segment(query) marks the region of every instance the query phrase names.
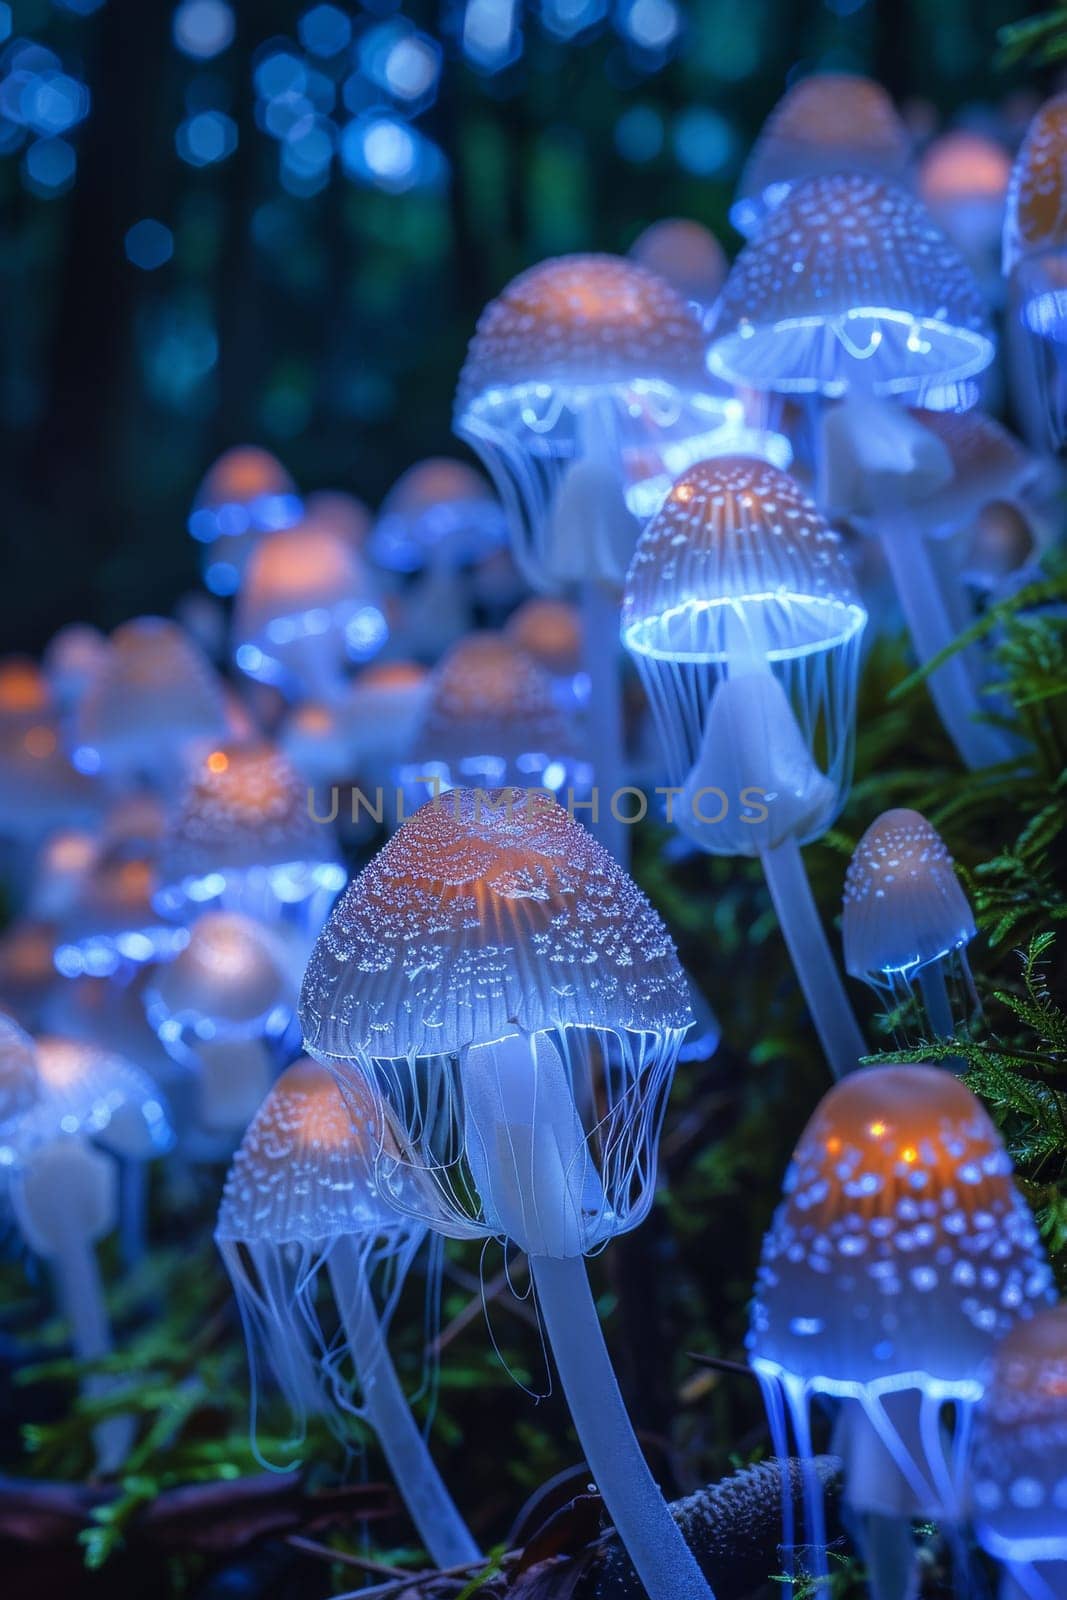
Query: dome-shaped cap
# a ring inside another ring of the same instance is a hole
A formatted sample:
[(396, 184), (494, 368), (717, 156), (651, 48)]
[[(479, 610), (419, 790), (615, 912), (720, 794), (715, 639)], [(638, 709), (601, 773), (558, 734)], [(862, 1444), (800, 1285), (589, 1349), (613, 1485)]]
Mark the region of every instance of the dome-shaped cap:
[(443, 763), (455, 770), (464, 760), (481, 756), (513, 759), (528, 751), (559, 757), (573, 753), (573, 737), (554, 701), (551, 680), (540, 666), (503, 633), (474, 633), (452, 647), (431, 675), (421, 720), (412, 740), (415, 759)]
[(907, 975), (967, 944), (976, 934), (974, 916), (954, 870), (953, 860), (939, 834), (920, 813), (905, 808), (884, 812), (866, 831), (856, 848), (846, 873), (842, 929), (846, 969), (852, 975), (872, 982), (893, 972)]
[(216, 1229), (217, 1239), (246, 1243), (270, 1242), (274, 1244), (324, 1242), (339, 1235), (402, 1228), (409, 1232), (412, 1226), (379, 1196), (374, 1180), (374, 1164), (381, 1154), (400, 1156), (396, 1142), (384, 1121), (385, 1111), (362, 1080), (353, 1077), (344, 1097), (328, 1070), (304, 1057), (282, 1073), (244, 1135), (227, 1176)]
[(296, 492), (293, 480), (277, 458), (265, 449), (249, 445), (231, 447), (217, 458), (202, 479), (193, 506), (216, 511), (224, 507), (248, 507), (265, 497), (292, 495)]
[(1016, 157), (1009, 186), (1003, 236), (1003, 267), (1006, 276), (1022, 261), (1030, 257), (1063, 251), (1067, 245), (1067, 93), (1061, 93), (1046, 101), (1035, 114)]
[(36, 1062), (36, 1048), (30, 1036), (6, 1012), (0, 1012), (0, 1125), (31, 1109), (39, 1098), (40, 1088)]
[(967, 129), (955, 129), (947, 132), (932, 142), (923, 156), (919, 171), (919, 193), (924, 203), (932, 209), (949, 206), (954, 203), (981, 200), (1003, 203), (1007, 191), (1011, 169), (1010, 157), (1001, 145), (981, 133)]
[(142, 617), (121, 625), (111, 636), (106, 659), (89, 687), (76, 716), (76, 734), (79, 745), (96, 750), (105, 769), (122, 768), (166, 756), (172, 759), (175, 746), (221, 737), (225, 726), (225, 710), (219, 682), (205, 655), (175, 622), (156, 617)]
[(283, 754), (273, 745), (225, 745), (210, 752), (196, 767), (170, 821), (161, 849), (160, 875), (163, 886), (211, 874), (262, 866), (336, 861), (338, 849), (331, 828), (314, 821), (309, 807), (307, 786)]
[(529, 1032), (572, 1025), (655, 1033), (685, 1028), (690, 1022), (685, 978), (667, 930), (643, 894), (585, 828), (538, 791), (510, 790), (453, 790), (416, 812), (350, 886), (320, 935), (305, 976), (300, 1011), (306, 1045), (316, 1055), (330, 1058), (423, 1056), (455, 1051), (521, 1029)]
[(974, 1417), (971, 1459), (971, 1509), (979, 1541), (990, 1553), (1007, 1562), (1067, 1561), (1067, 1301), (1041, 1310), (1008, 1332), (996, 1349), (989, 1366), (987, 1389)]
[(295, 1001), (294, 985), (287, 971), (284, 953), (267, 928), (244, 915), (226, 912), (206, 913), (195, 921), (187, 942), (176, 958), (157, 969), (152, 981), (152, 1020), (164, 1016), (195, 1025), (201, 1018), (222, 1026), (250, 1025), (282, 1005), (291, 1008)]
[(799, 79), (780, 100), (767, 119), (746, 162), (731, 211), (731, 222), (745, 237), (754, 234), (795, 185), (805, 179), (842, 171), (904, 181), (911, 155), (909, 134), (882, 85), (866, 77), (843, 73), (818, 73)]
[(402, 571), (416, 571), (435, 556), (445, 554), (452, 565), (464, 565), (477, 560), (506, 541), (507, 527), (504, 510), (485, 478), (465, 462), (436, 456), (415, 464), (401, 475), (384, 499), (370, 539), (370, 555), (385, 567)]
[(786, 392), (841, 392), (851, 385), (876, 393), (915, 393), (930, 385), (955, 383), (987, 367), (995, 352), (986, 306), (968, 265), (912, 194), (879, 179), (845, 172), (801, 182), (773, 213), (736, 261), (715, 310), (708, 361), (713, 373), (731, 383)]
[(980, 1391), (985, 1362), (1006, 1330), (1052, 1298), (1051, 1277), (1031, 1213), (1013, 1184), (1011, 1164), (991, 1119), (971, 1092), (952, 1074), (934, 1067), (862, 1068), (836, 1085), (821, 1102), (796, 1147), (781, 1204), (765, 1239), (749, 1338), (750, 1355), (757, 1365), (804, 1379), (816, 1390), (855, 1394), (859, 1389), (939, 1385), (941, 1394), (975, 1398)]
[(644, 230), (629, 248), (629, 258), (667, 282), (686, 300), (702, 306), (710, 305), (719, 293), (728, 271), (728, 262), (724, 250), (711, 231), (696, 221), (679, 218), (669, 218), (656, 222)]
[(324, 526), (307, 521), (263, 535), (250, 554), (239, 591), (234, 622), (234, 637), (241, 641), (258, 640), (274, 646), (286, 642), (277, 625), (284, 619), (319, 609), (328, 614), (362, 596), (369, 584), (358, 554), (347, 541)]
[(627, 575), (622, 614), (622, 634), (628, 650), (667, 659), (725, 659), (731, 654), (730, 630), (739, 616), (751, 631), (762, 631), (768, 657), (775, 658), (825, 649), (853, 635), (865, 620), (841, 541), (793, 477), (757, 457), (728, 456), (700, 463), (678, 479), (663, 505), (641, 534)]
[(36, 1061), (41, 1093), (37, 1107), (31, 1113), (30, 1143), (68, 1133), (95, 1137), (117, 1153), (133, 1159), (146, 1159), (165, 1152), (174, 1142), (166, 1106), (154, 1081), (129, 1059), (87, 1040), (57, 1035), (45, 1035), (37, 1038)]
[(16, 838), (37, 837), (50, 830), (92, 825), (102, 805), (95, 783), (72, 765), (62, 746), (58, 726), (49, 720), (5, 727), (0, 717), (0, 834)]
[(519, 275), (481, 314), (459, 382), (456, 405), (459, 417), (488, 390), (526, 386), (603, 389), (640, 380), (658, 381), (694, 393), (708, 387), (703, 365), (704, 342), (699, 319), (674, 288), (635, 263), (610, 255), (574, 255), (548, 260)]

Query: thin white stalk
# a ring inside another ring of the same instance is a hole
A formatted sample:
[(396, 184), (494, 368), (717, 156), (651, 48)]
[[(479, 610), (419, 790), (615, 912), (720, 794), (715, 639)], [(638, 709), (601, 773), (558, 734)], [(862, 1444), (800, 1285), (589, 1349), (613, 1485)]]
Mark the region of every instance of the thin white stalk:
[(828, 943), (808, 881), (800, 849), (792, 838), (761, 852), (762, 867), (792, 963), (825, 1054), (836, 1079), (854, 1071), (867, 1048)]
[[(59, 1299), (64, 1316), (71, 1330), (73, 1351), (80, 1362), (95, 1362), (110, 1354), (113, 1348), (111, 1333), (95, 1251), (90, 1241), (74, 1235), (73, 1231), (51, 1259)], [(135, 1424), (132, 1416), (119, 1415), (100, 1422), (93, 1431), (98, 1470), (103, 1474), (116, 1473), (121, 1469), (133, 1443)], [(88, 1398), (101, 1398), (116, 1389), (116, 1378), (106, 1374), (97, 1374), (85, 1379), (84, 1392)]]
[(714, 1596), (648, 1468), (625, 1409), (603, 1337), (583, 1257), (555, 1258), (531, 1255), (529, 1262), (546, 1331), (578, 1436), (605, 1506), (651, 1600), (714, 1600)]
[(474, 1565), (482, 1556), (430, 1456), (427, 1443), (412, 1414), (391, 1360), (367, 1279), (356, 1252), (333, 1247), (327, 1260), (330, 1280), (362, 1394), (365, 1414), (376, 1434), (396, 1484), (426, 1550), (440, 1569)]

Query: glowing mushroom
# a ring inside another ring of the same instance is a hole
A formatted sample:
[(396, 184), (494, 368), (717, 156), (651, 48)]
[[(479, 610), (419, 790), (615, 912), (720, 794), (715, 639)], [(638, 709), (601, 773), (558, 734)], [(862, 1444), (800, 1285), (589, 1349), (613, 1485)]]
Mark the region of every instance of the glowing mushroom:
[(345, 661), (369, 659), (383, 646), (389, 632), (369, 574), (360, 556), (343, 538), (314, 523), (307, 522), (262, 537), (250, 557), (239, 589), (233, 624), (235, 662), (249, 677), (278, 686), (291, 698), (309, 697), (331, 701), (343, 690)]
[(1011, 160), (1003, 146), (979, 132), (958, 128), (945, 133), (931, 143), (924, 154), (918, 172), (918, 191), (931, 216), (971, 263), (981, 283), (991, 293), (999, 279), (999, 257), (1007, 191), (1011, 172)]
[[(834, 1446), (845, 1462), (845, 1500), (879, 1600), (914, 1593), (910, 1518), (919, 1516), (957, 1524), (963, 1517), (963, 1482), (969, 1417), (982, 1392), (984, 1368), (1000, 1337), (1052, 1298), (1051, 1275), (1030, 1210), (1012, 1182), (1012, 1166), (992, 1121), (972, 1094), (953, 1075), (924, 1067), (883, 1067), (857, 1072), (825, 1096), (798, 1142), (780, 1205), (764, 1242), (748, 1341), (750, 1362), (764, 1386), (777, 1455), (787, 1456), (787, 1419), (791, 1419), (801, 1456), (812, 1456), (809, 1407), (816, 1396), (839, 1401)], [(807, 1498), (808, 1535), (821, 1559), (816, 1578), (827, 1584), (820, 1494), (813, 1473)], [(955, 1410), (955, 1429), (945, 1433), (944, 1411)]]
[(457, 790), (417, 812), (352, 883), (317, 942), (305, 979), (300, 1009), (306, 1047), (346, 1084), (371, 1086), (389, 1108), (399, 1149), (383, 1149), (375, 1166), (379, 1191), (399, 1210), (450, 1236), (512, 1238), (528, 1255), (545, 1325), (579, 1435), (611, 1517), (653, 1600), (707, 1600), (708, 1589), (643, 1461), (610, 1366), (582, 1257), (642, 1220), (651, 1201), (659, 1123), (677, 1054), (690, 1020), (683, 974), (663, 923), (621, 868), (561, 807), (538, 792)]
[(711, 231), (692, 219), (670, 218), (654, 223), (642, 232), (628, 250), (629, 258), (667, 282), (703, 316), (713, 304), (727, 276), (728, 262), (724, 250)]
[(1008, 192), (1003, 235), (1003, 270), (1009, 281), (1009, 347), (1014, 360), (1015, 397), (1029, 423), (1034, 442), (1061, 446), (1067, 432), (1067, 157), (1067, 94), (1058, 94), (1044, 103), (1032, 120), (1014, 163)]
[(431, 675), (421, 718), (412, 736), (412, 766), (402, 771), (404, 782), (437, 780), (440, 786), (479, 785), (495, 788), (513, 784), (560, 790), (570, 777), (575, 788), (580, 786), (575, 734), (554, 698), (549, 676), (504, 634), (475, 633), (455, 646)]
[[(235, 1291), (246, 1332), (253, 1389), (253, 1417), (261, 1351), (300, 1424), (309, 1409), (336, 1419), (339, 1409), (356, 1411), (371, 1424), (426, 1550), (441, 1567), (475, 1563), (480, 1555), (433, 1463), (407, 1403), (387, 1346), (388, 1319), (426, 1231), (383, 1200), (377, 1191), (373, 1166), (385, 1150), (396, 1160), (398, 1147), (366, 1085), (351, 1086), (347, 1105), (328, 1071), (305, 1058), (287, 1069), (260, 1108), (242, 1140), (227, 1176), (215, 1237)], [(322, 1327), (318, 1293), (321, 1278), (328, 1278), (344, 1336), (340, 1347)], [(379, 1315), (371, 1285), (375, 1276), (385, 1279), (386, 1311)], [(341, 1364), (351, 1363), (354, 1384)]]
[(224, 452), (212, 465), (199, 487), (189, 519), (189, 532), (204, 548), (203, 569), (206, 586), (216, 595), (235, 594), (249, 555), (261, 534), (294, 524), (301, 516), (301, 505), (291, 478), (278, 460), (267, 451), (254, 446), (238, 446)]
[(129, 853), (121, 849), (101, 853), (81, 880), (69, 904), (59, 919), (55, 957), (56, 968), (65, 978), (96, 977), (128, 979), (132, 971), (149, 962), (167, 958), (186, 941), (186, 930), (174, 926), (157, 910), (154, 901), (158, 886), (158, 873), (153, 859), (141, 853)]
[(307, 786), (278, 748), (265, 744), (221, 746), (209, 752), (194, 771), (171, 816), (161, 849), (159, 902), (171, 916), (209, 905), (243, 911), (269, 923), (285, 917), (316, 931), (346, 877), (330, 825), (313, 819)]
[(157, 617), (142, 617), (122, 625), (111, 635), (107, 657), (79, 705), (75, 718), (75, 762), (83, 772), (101, 772), (109, 782), (121, 786), (142, 782), (168, 793), (182, 779), (187, 764), (198, 748), (221, 737), (226, 723), (220, 685), (207, 659), (176, 623)]
[(910, 999), (917, 984), (932, 1031), (940, 1038), (950, 1038), (957, 1032), (950, 992), (957, 996), (957, 1007), (969, 1013), (977, 1004), (965, 949), (976, 933), (973, 913), (956, 875), (951, 857), (939, 834), (920, 813), (902, 808), (884, 812), (866, 831), (855, 850), (846, 875), (842, 931), (847, 972), (890, 996), (897, 1006)]
[(983, 1397), (975, 1412), (970, 1467), (971, 1512), (980, 1545), (1005, 1567), (1000, 1600), (1063, 1600), (1067, 1593), (1067, 1302), (1060, 1302), (1012, 1328), (995, 1349)]
[(883, 86), (863, 76), (842, 73), (818, 73), (798, 79), (773, 109), (757, 139), (743, 171), (729, 219), (743, 236), (752, 237), (765, 225), (768, 215), (783, 204), (798, 183), (805, 179), (839, 173), (855, 173), (905, 183), (911, 154), (909, 135)]
[(658, 726), (674, 796), (670, 816), (687, 836), (711, 854), (759, 856), (789, 950), (825, 1052), (836, 1076), (854, 1069), (865, 1048), (824, 935), (798, 848), (824, 833), (843, 803), (850, 782), (860, 641), (866, 620), (838, 537), (792, 478), (760, 460), (726, 457), (701, 464), (680, 478), (639, 541), (627, 580), (622, 619), (623, 640), (638, 666)]
[(473, 564), (506, 541), (507, 531), (503, 509), (487, 481), (465, 462), (442, 457), (426, 459), (403, 472), (383, 501), (369, 541), (369, 554), (380, 566), (400, 573), (414, 573), (426, 567), (452, 569)]

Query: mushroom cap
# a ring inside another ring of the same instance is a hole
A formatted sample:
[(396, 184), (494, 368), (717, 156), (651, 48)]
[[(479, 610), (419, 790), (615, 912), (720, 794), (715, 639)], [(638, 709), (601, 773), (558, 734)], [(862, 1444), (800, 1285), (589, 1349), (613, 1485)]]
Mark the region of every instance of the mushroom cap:
[(319, 1058), (431, 1056), (498, 1038), (517, 1027), (528, 1032), (573, 1026), (659, 1034), (685, 1028), (690, 1022), (685, 976), (663, 921), (631, 879), (581, 825), (539, 791), (457, 789), (416, 811), (349, 887), (318, 938), (305, 977), (300, 1010), (306, 1046)]
[(690, 219), (668, 218), (654, 223), (643, 231), (630, 247), (628, 255), (630, 259), (667, 282), (686, 300), (702, 306), (709, 306), (718, 295), (728, 272), (728, 261), (724, 250), (712, 232), (701, 224)]
[(622, 635), (627, 648), (636, 654), (681, 660), (729, 660), (732, 628), (739, 617), (763, 635), (768, 659), (790, 657), (826, 649), (849, 638), (866, 621), (841, 540), (794, 478), (758, 457), (726, 456), (699, 463), (678, 479), (660, 509), (641, 533), (627, 574), (622, 612)]
[(234, 638), (241, 642), (259, 642), (275, 648), (285, 640), (279, 635), (278, 623), (320, 609), (330, 617), (360, 601), (369, 591), (368, 577), (357, 553), (346, 540), (325, 527), (305, 521), (293, 527), (282, 528), (262, 536), (249, 555), (237, 599), (234, 622)]
[(977, 933), (973, 913), (954, 870), (953, 860), (939, 834), (920, 813), (907, 809), (893, 809), (882, 814), (864, 833), (850, 861), (845, 880), (842, 933), (846, 969), (852, 976), (872, 982), (894, 972), (908, 975), (966, 945)]
[(1048, 99), (1033, 117), (1015, 160), (1008, 189), (1003, 238), (1003, 268), (1006, 276), (1020, 263), (1032, 256), (1062, 252), (1067, 244), (1067, 92)]
[(911, 155), (911, 140), (884, 87), (867, 77), (844, 73), (818, 73), (802, 78), (791, 86), (768, 116), (743, 169), (730, 220), (745, 237), (753, 235), (799, 181), (829, 173), (850, 172), (905, 182)]
[(390, 569), (407, 572), (418, 570), (430, 560), (434, 552), (446, 553), (450, 564), (458, 566), (475, 562), (507, 540), (507, 524), (503, 509), (487, 480), (466, 462), (435, 456), (408, 468), (393, 485), (382, 504), (369, 543), (371, 558)]
[(158, 969), (152, 981), (152, 1014), (195, 1025), (201, 1021), (232, 1027), (253, 1025), (279, 1007), (293, 1008), (295, 993), (282, 950), (267, 928), (244, 915), (230, 912), (208, 912), (197, 919), (190, 932), (188, 942), (175, 958)]
[(385, 1111), (364, 1081), (354, 1077), (343, 1095), (328, 1070), (305, 1057), (282, 1073), (246, 1131), (227, 1175), (216, 1230), (216, 1239), (248, 1243), (311, 1243), (365, 1231), (411, 1231), (412, 1224), (380, 1197), (374, 1179), (374, 1163), (381, 1153), (400, 1155), (394, 1138), (384, 1123)]
[(995, 1127), (975, 1096), (952, 1074), (934, 1067), (908, 1066), (861, 1069), (837, 1084), (821, 1102), (797, 1144), (779, 1207), (764, 1242), (748, 1343), (755, 1364), (805, 1380), (815, 1391), (845, 1393), (906, 1387), (932, 1388), (944, 1395), (977, 1398), (985, 1364), (1001, 1336), (1052, 1298), (1052, 1281), (1031, 1212), (1013, 1184), (1011, 1164)]
[(325, 703), (306, 701), (294, 708), (286, 719), (279, 736), (280, 748), (296, 770), (310, 781), (316, 783), (343, 776), (351, 767), (350, 744), (345, 723), (337, 708)]
[(583, 647), (581, 618), (578, 608), (569, 601), (546, 596), (533, 596), (523, 602), (506, 621), (505, 632), (518, 646), (548, 671), (556, 676), (571, 675), (580, 668)]
[(217, 511), (225, 507), (248, 507), (265, 497), (296, 495), (295, 484), (278, 459), (268, 451), (256, 446), (243, 445), (230, 448), (221, 454), (208, 470), (199, 486), (193, 508)]
[(307, 786), (278, 747), (264, 743), (255, 745), (225, 745), (210, 752), (194, 769), (169, 823), (161, 849), (160, 878), (164, 887), (215, 873), (291, 864), (334, 862), (339, 857), (332, 829), (314, 821), (309, 808)]
[(29, 1110), (37, 1103), (40, 1095), (40, 1085), (36, 1061), (36, 1048), (32, 1039), (8, 1013), (0, 1012), (0, 1125)]
[(415, 760), (443, 763), (456, 775), (464, 761), (484, 755), (512, 761), (527, 751), (559, 757), (574, 753), (574, 738), (555, 702), (549, 675), (506, 634), (486, 632), (472, 634), (454, 645), (431, 674), (421, 719), (412, 739)]
[(1067, 1302), (1061, 1302), (1016, 1325), (1005, 1336), (992, 1355), (986, 1391), (975, 1415), (971, 1459), (971, 1508), (980, 1543), (999, 1559), (1016, 1561), (1067, 1560)]
[(208, 741), (222, 736), (225, 725), (225, 710), (219, 682), (205, 655), (176, 623), (159, 617), (141, 617), (120, 626), (110, 637), (108, 655), (77, 710), (75, 724), (78, 745), (96, 750), (105, 769), (126, 767), (165, 758), (173, 762), (175, 748), (199, 740)]
[(41, 1091), (39, 1104), (31, 1114), (31, 1142), (64, 1134), (79, 1134), (95, 1138), (119, 1153), (135, 1159), (147, 1159), (167, 1151), (174, 1141), (166, 1107), (155, 1082), (130, 1060), (93, 1042), (68, 1036), (45, 1035), (38, 1038), (36, 1059)]
[(101, 802), (94, 782), (74, 767), (62, 747), (58, 726), (49, 720), (5, 726), (0, 718), (0, 833), (18, 838), (35, 837), (52, 830), (91, 825), (97, 818)]
[(994, 344), (984, 299), (964, 259), (911, 194), (877, 177), (841, 172), (800, 182), (772, 214), (736, 260), (714, 312), (708, 363), (713, 373), (731, 383), (786, 392), (841, 392), (852, 384), (878, 394), (918, 392), (928, 385), (955, 383), (985, 368), (994, 356)]
[[(67, 943), (84, 941), (95, 937), (148, 936), (155, 930), (164, 931), (164, 927), (152, 901), (158, 886), (158, 873), (154, 861), (145, 855), (132, 855), (113, 850), (98, 857), (81, 883), (66, 917), (61, 921), (61, 934)], [(152, 952), (146, 949), (140, 959), (148, 959)], [(178, 931), (170, 927), (169, 932), (172, 939)]]
[(536, 385), (544, 388), (606, 390), (646, 379), (696, 394), (709, 387), (703, 365), (704, 341), (699, 319), (673, 287), (633, 262), (607, 254), (570, 255), (543, 262), (516, 277), (481, 314), (459, 381), (455, 408), (460, 418), (489, 391)]
[(936, 138), (924, 153), (919, 170), (919, 192), (923, 202), (931, 208), (974, 200), (988, 200), (1002, 205), (1006, 196), (1011, 172), (1011, 158), (999, 143), (978, 132), (967, 129), (953, 129)]
[(942, 488), (915, 506), (915, 513), (929, 533), (950, 532), (975, 515), (988, 501), (1010, 499), (1024, 491), (1040, 472), (1042, 463), (1019, 439), (986, 412), (974, 409), (966, 411), (914, 411), (915, 418), (944, 445), (952, 464), (952, 476)]

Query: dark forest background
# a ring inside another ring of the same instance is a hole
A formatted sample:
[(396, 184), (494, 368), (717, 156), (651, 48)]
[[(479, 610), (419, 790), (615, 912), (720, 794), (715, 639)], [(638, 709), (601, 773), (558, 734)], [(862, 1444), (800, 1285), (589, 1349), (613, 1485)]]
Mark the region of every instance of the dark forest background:
[[(1002, 128), (1022, 124), (1035, 78), (992, 73), (997, 29), (1028, 10), (1009, 0), (680, 0), (674, 34), (661, 48), (641, 47), (627, 31), (627, 5), (586, 4), (593, 25), (566, 41), (544, 25), (546, 3), (516, 4), (516, 60), (498, 72), (476, 71), (462, 51), (462, 0), (405, 0), (402, 16), (442, 47), (438, 85), (413, 121), (448, 163), (446, 176), (398, 194), (350, 178), (336, 158), (317, 194), (290, 194), (279, 180), (279, 141), (257, 124), (255, 65), (287, 39), (296, 53), (307, 5), (293, 0), (235, 0), (231, 44), (205, 61), (177, 48), (171, 0), (13, 0), (0, 8), (0, 98), (20, 43), (38, 40), (89, 93), (89, 114), (63, 135), (78, 163), (73, 179), (42, 190), (28, 169), (31, 134), (0, 115), (0, 472), (3, 484), (2, 649), (38, 648), (60, 623), (77, 617), (108, 626), (135, 612), (165, 609), (196, 580), (196, 552), (183, 527), (198, 476), (224, 446), (251, 439), (276, 450), (304, 488), (343, 487), (374, 503), (412, 460), (449, 449), (452, 388), (478, 309), (515, 271), (545, 255), (588, 248), (622, 251), (651, 219), (677, 213), (701, 219), (735, 249), (725, 212), (746, 149), (791, 76), (821, 66), (863, 71), (881, 79), (923, 132), (955, 119), (979, 121), (999, 104)], [(197, 168), (182, 157), (175, 139), (184, 121), (201, 108), (217, 108), (236, 124), (237, 146), (226, 158)], [(342, 84), (369, 29), (402, 12), (388, 0), (343, 5), (354, 35), (346, 54), (315, 64)], [(173, 255), (151, 271), (126, 259), (127, 230), (147, 217), (171, 230)], [(362, 107), (390, 98), (366, 84)]]

